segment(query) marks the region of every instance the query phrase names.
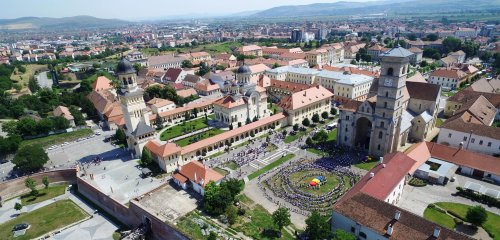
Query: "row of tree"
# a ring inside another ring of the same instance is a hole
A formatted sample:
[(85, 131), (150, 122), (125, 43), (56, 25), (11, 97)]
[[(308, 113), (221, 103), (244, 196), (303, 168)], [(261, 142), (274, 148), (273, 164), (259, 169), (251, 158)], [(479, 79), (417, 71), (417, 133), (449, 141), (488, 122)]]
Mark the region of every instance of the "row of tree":
[(194, 95), (184, 98), (178, 95), (176, 90), (171, 86), (170, 85), (166, 85), (162, 87), (158, 85), (153, 85), (155, 86), (148, 87), (145, 92), (144, 94), (144, 98), (147, 102), (148, 101), (154, 98), (158, 98), (167, 99), (174, 102), (176, 105), (180, 106), (184, 104), (192, 101), (199, 98), (197, 95)]

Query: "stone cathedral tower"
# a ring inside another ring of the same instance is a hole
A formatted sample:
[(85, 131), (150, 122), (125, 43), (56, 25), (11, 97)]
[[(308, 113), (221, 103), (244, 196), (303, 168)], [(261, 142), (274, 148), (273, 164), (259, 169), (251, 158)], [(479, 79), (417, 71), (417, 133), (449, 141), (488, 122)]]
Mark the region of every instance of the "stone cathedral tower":
[(156, 132), (154, 128), (150, 126), (149, 114), (146, 110), (146, 106), (143, 97), (143, 90), (137, 86), (136, 73), (134, 68), (128, 60), (122, 59), (118, 64), (117, 75), (121, 85), (120, 94), (120, 100), (126, 126), (125, 132), (127, 137), (127, 142), (129, 150), (133, 152), (136, 157), (140, 157), (144, 146), (148, 141), (155, 138)]
[(374, 116), (374, 132), (378, 133), (382, 132), (382, 139), (371, 146), (373, 152), (381, 155), (392, 152), (397, 150), (400, 132), (402, 113), (406, 110), (407, 100), (405, 97), (406, 87), (406, 79), (409, 72), (409, 57), (412, 53), (399, 46), (390, 50), (382, 55), (381, 66), (381, 74), (378, 83), (377, 99)]

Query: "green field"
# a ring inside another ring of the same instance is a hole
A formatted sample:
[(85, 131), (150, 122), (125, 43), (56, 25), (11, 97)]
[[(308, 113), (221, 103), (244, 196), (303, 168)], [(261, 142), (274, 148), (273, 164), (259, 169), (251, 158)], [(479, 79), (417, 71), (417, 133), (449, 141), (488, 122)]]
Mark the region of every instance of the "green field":
[(57, 185), (55, 186), (49, 186), (49, 188), (45, 189), (45, 188), (37, 190), (39, 191), (39, 192), (37, 196), (32, 196), (32, 195), (28, 193), (20, 196), (22, 205), (24, 206), (33, 204), (37, 203), (56, 197), (64, 194), (67, 187), (67, 185)]
[(372, 161), (362, 162), (364, 163), (359, 163), (354, 165), (355, 167), (369, 171), (370, 170), (380, 162), (377, 160), (370, 160)]
[(229, 172), (229, 171), (226, 170), (218, 167), (215, 167), (214, 170), (224, 176), (225, 176), (230, 173)]
[(38, 145), (42, 147), (48, 147), (52, 145), (62, 144), (62, 143), (66, 142), (70, 142), (82, 137), (86, 137), (93, 134), (93, 131), (90, 129), (82, 129), (71, 132), (58, 134), (40, 138), (22, 141), (20, 145), (20, 149), (21, 148), (25, 146), (31, 146)]
[(175, 142), (178, 146), (182, 147), (210, 137), (211, 137), (222, 133), (226, 131), (220, 129), (214, 128), (202, 133), (191, 136), (180, 140)]
[[(277, 230), (272, 219), (272, 214), (260, 205), (256, 203), (246, 196), (241, 194), (240, 199), (243, 207), (246, 211), (244, 217), (239, 217), (236, 222), (233, 226), (235, 230), (239, 231), (252, 238), (253, 239), (274, 239), (263, 234), (263, 230), (270, 229)], [(295, 239), (287, 232), (284, 230), (282, 231), (283, 235), (280, 239)]]
[(22, 65), (27, 69), (25, 73), (18, 72), (17, 69), (12, 73), (11, 78), (13, 81), (19, 83), (22, 87), (27, 87), (29, 79), (35, 76), (35, 72), (47, 71), (48, 69), (47, 65), (29, 64), (24, 64), (26, 65)]
[(276, 114), (277, 113), (281, 112), (281, 109), (276, 105), (278, 104), (272, 103), (268, 103), (268, 108), (273, 115), (276, 110)]
[(248, 179), (251, 180), (272, 169), (277, 166), (278, 166), (287, 161), (295, 157), (295, 155), (291, 153), (290, 153), (286, 155), (273, 162), (258, 170), (252, 173), (248, 176)]
[(328, 132), (328, 137), (327, 141), (336, 141), (337, 137), (337, 128), (333, 129), (332, 131)]
[(84, 219), (89, 216), (83, 210), (70, 200), (60, 200), (31, 212), (22, 214), (16, 218), (8, 221), (0, 225), (0, 235), (2, 239), (14, 239), (13, 237), (12, 228), (17, 224), (26, 222), (32, 226), (27, 230), (26, 234), (15, 238), (17, 240), (33, 239), (41, 236), (47, 233)]
[(229, 168), (233, 170), (235, 170), (239, 168), (237, 164), (233, 161), (231, 161), (229, 162), (224, 164), (224, 166)]
[[(161, 133), (160, 138), (160, 140), (164, 141), (184, 135), (194, 131), (197, 131), (204, 128), (208, 127), (208, 126), (205, 122), (205, 118), (203, 117), (197, 119), (185, 122), (167, 129)], [(210, 119), (214, 117), (211, 115), (207, 117)]]
[[(429, 220), (453, 229), (455, 226), (455, 224), (452, 217), (443, 213), (437, 211), (437, 210), (427, 207), (424, 213), (424, 217)], [(487, 232), (494, 235), (493, 239), (500, 240), (500, 215), (495, 214), (487, 211), (487, 220), (482, 226)], [(467, 212), (468, 208), (472, 206), (463, 204), (447, 202), (439, 202), (434, 204), (445, 210), (450, 210), (457, 214), (462, 218), (465, 219)], [(451, 223), (449, 222), (451, 218)]]
[(328, 180), (320, 186), (318, 189), (310, 187), (309, 186), (310, 181), (315, 178), (313, 177), (309, 177), (303, 178), (304, 175), (314, 171), (302, 171), (300, 172), (296, 172), (289, 175), (289, 180), (295, 184), (303, 184), (308, 187), (300, 187), (301, 191), (307, 192), (314, 195), (323, 195), (331, 191), (336, 187), (337, 187), (340, 181), (338, 175), (334, 173), (330, 173), (326, 172), (321, 176), (323, 176)]

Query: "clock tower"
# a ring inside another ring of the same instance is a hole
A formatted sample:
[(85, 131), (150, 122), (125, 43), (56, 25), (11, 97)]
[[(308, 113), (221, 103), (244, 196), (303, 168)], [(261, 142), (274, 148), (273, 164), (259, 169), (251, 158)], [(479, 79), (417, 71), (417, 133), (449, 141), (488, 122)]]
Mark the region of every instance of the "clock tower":
[(378, 141), (372, 141), (371, 147), (371, 151), (377, 155), (382, 156), (386, 154), (397, 150), (402, 113), (406, 108), (408, 100), (405, 95), (407, 93), (406, 86), (406, 79), (409, 72), (409, 57), (413, 54), (399, 45), (381, 55), (381, 74), (378, 83), (378, 87), (376, 104), (374, 116), (374, 136)]

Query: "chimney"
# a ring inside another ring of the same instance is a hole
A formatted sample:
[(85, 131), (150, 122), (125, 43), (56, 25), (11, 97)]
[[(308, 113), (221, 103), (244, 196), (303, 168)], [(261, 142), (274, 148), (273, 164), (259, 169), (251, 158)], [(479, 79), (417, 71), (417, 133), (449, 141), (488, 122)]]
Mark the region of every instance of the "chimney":
[(387, 230), (387, 235), (392, 236), (393, 232), (393, 228), (391, 224), (389, 224)]
[(398, 210), (396, 210), (394, 219), (397, 220), (401, 219), (400, 218), (401, 212)]
[(374, 177), (375, 173), (371, 172), (370, 173), (370, 179)]
[(386, 164), (382, 164), (382, 167), (385, 168), (386, 166)]
[(441, 228), (436, 226), (434, 229), (433, 236), (433, 237), (438, 238), (439, 237)]

